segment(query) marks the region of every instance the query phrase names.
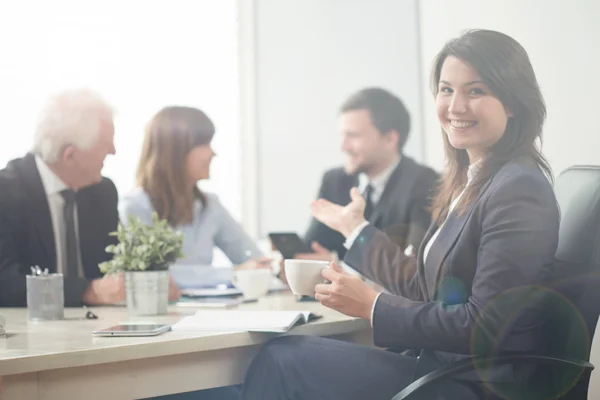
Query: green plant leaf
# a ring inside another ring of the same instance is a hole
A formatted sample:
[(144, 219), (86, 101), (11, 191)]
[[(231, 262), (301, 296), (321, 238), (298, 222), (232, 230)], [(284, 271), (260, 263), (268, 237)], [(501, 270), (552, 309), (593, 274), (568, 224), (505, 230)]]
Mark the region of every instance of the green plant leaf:
[(123, 271), (165, 270), (179, 258), (183, 256), (182, 250), (184, 234), (170, 227), (167, 221), (159, 218), (155, 211), (152, 216), (152, 224), (145, 224), (136, 216), (130, 215), (125, 224), (119, 223), (116, 231), (109, 234), (117, 237), (118, 243), (114, 245), (106, 246), (106, 252), (113, 254), (113, 259), (99, 264), (100, 271), (105, 274), (115, 273)]

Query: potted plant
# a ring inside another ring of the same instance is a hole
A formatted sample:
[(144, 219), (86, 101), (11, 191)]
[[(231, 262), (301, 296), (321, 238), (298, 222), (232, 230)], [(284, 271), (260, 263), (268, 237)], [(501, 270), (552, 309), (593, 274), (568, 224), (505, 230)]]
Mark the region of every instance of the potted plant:
[(143, 224), (138, 217), (130, 216), (126, 225), (119, 223), (117, 230), (109, 235), (118, 237), (118, 244), (107, 246), (106, 251), (114, 255), (112, 259), (99, 265), (101, 271), (106, 274), (124, 273), (126, 296), (126, 301), (129, 313), (133, 315), (159, 315), (167, 313), (169, 285), (168, 267), (182, 256), (183, 233), (174, 231), (169, 225), (167, 221), (159, 219), (158, 214), (153, 212), (152, 219), (152, 224)]

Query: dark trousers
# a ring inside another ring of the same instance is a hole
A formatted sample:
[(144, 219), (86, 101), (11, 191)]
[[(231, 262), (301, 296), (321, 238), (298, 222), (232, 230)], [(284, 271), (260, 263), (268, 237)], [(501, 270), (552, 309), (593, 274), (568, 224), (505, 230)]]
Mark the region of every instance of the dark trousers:
[[(303, 336), (287, 336), (277, 338), (267, 343), (260, 351), (252, 363), (246, 375), (242, 396), (244, 400), (323, 400), (327, 399), (360, 400), (389, 400), (411, 382), (417, 362), (416, 358), (382, 350), (331, 339)], [(434, 396), (429, 398), (472, 400), (477, 398), (470, 389), (457, 382), (450, 381), (437, 388), (443, 393), (443, 397)]]

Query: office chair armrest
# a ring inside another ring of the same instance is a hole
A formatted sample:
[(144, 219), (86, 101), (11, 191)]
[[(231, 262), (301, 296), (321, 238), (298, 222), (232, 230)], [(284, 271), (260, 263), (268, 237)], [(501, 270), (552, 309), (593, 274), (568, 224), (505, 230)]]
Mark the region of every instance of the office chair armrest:
[(581, 368), (591, 371), (595, 368), (591, 363), (581, 360), (563, 359), (544, 355), (528, 354), (519, 354), (517, 355), (508, 355), (491, 358), (481, 357), (471, 357), (437, 369), (421, 377), (413, 382), (400, 392), (393, 397), (392, 400), (406, 400), (414, 398), (416, 393), (435, 382), (445, 379), (451, 378), (462, 373), (474, 370), (476, 366), (482, 363), (490, 364), (529, 363), (539, 365), (572, 367)]

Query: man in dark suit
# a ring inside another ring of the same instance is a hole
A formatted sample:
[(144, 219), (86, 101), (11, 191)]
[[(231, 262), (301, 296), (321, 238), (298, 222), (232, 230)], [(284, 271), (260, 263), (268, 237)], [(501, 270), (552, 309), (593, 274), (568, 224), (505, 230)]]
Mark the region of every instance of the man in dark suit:
[(64, 274), (64, 293), (66, 306), (113, 304), (123, 300), (125, 291), (122, 277), (102, 279), (98, 264), (111, 257), (105, 250), (106, 246), (116, 242), (108, 233), (117, 229), (118, 222), (117, 193), (114, 183), (100, 174), (107, 154), (115, 154), (112, 109), (97, 95), (86, 90), (74, 90), (59, 94), (50, 100), (40, 117), (33, 151), (22, 158), (11, 161), (0, 173), (0, 306), (26, 306), (26, 276), (34, 265)]
[[(416, 162), (402, 153), (410, 131), (410, 115), (400, 99), (388, 91), (378, 88), (366, 88), (352, 95), (341, 107), (339, 121), (342, 137), (342, 149), (347, 155), (345, 166), (326, 171), (317, 197), (344, 206), (350, 203), (350, 190), (356, 186), (367, 201), (365, 217), (374, 226), (386, 232), (393, 241), (408, 251), (418, 248), (430, 223), (430, 199), (438, 178), (433, 170)], [(346, 252), (342, 235), (313, 218), (305, 237), (317, 254), (299, 255), (300, 258), (327, 258), (331, 250), (342, 259)]]

